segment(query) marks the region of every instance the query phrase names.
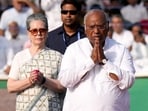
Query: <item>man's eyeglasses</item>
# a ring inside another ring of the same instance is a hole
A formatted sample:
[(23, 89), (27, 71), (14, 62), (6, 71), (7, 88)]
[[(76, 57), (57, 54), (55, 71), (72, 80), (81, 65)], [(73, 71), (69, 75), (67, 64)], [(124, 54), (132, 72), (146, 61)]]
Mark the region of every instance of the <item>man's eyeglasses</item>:
[(102, 30), (106, 29), (106, 23), (105, 23), (101, 25), (94, 25), (86, 26), (86, 28), (90, 30), (94, 30), (96, 28)]
[(76, 15), (77, 14), (77, 10), (61, 10), (62, 15), (63, 14), (67, 14), (68, 13), (72, 15)]
[(44, 28), (39, 28), (41, 29), (35, 29), (27, 30), (33, 35), (37, 35), (39, 33), (43, 35), (48, 31), (48, 30)]

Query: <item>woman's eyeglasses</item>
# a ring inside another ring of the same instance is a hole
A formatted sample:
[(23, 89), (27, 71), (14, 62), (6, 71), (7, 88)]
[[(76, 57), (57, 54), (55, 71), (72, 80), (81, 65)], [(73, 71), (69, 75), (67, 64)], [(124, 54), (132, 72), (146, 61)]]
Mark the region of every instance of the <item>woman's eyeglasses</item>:
[(72, 15), (76, 15), (77, 14), (77, 10), (61, 10), (62, 15), (63, 14), (67, 14), (68, 13)]
[(41, 29), (35, 29), (27, 30), (33, 35), (37, 35), (39, 33), (43, 35), (48, 31), (48, 30), (44, 28), (39, 28)]

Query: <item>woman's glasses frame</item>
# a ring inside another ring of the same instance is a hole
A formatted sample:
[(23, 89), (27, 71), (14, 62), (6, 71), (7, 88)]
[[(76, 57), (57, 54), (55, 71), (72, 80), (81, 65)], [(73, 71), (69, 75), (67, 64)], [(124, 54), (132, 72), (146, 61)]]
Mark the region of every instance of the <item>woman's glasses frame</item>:
[(31, 34), (36, 36), (38, 33), (42, 34), (42, 35), (46, 34), (48, 30), (45, 28), (41, 28), (39, 29), (30, 29), (28, 30)]

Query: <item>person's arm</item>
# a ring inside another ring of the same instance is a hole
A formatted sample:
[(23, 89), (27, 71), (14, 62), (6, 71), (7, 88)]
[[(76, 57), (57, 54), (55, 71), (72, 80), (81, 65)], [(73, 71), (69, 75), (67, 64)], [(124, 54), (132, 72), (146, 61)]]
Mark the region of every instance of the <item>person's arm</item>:
[(44, 84), (43, 85), (44, 87), (48, 87), (47, 88), (52, 90), (56, 92), (62, 92), (66, 90), (66, 88), (61, 84), (59, 80), (48, 78), (46, 78), (46, 80)]
[[(44, 87), (48, 87), (47, 88), (52, 90), (56, 92), (63, 92), (64, 91), (65, 93), (66, 89), (62, 84), (61, 84), (59, 80), (51, 78), (44, 78), (46, 79), (44, 84), (43, 85)], [(59, 59), (58, 58), (58, 63), (57, 68), (59, 73), (61, 67), (61, 63), (63, 56), (61, 53), (58, 53), (57, 56)]]
[(76, 47), (68, 47), (64, 55), (62, 60), (61, 69), (59, 74), (59, 78), (57, 78), (61, 81), (60, 82), (64, 87), (68, 88), (73, 87), (79, 83), (86, 75), (87, 77), (87, 72), (91, 70), (94, 66), (95, 65), (93, 61), (89, 55), (81, 54), (84, 52), (80, 50), (82, 49), (75, 51), (77, 50), (73, 50), (78, 48)]
[(11, 67), (12, 66), (8, 65), (3, 68), (5, 69), (3, 69), (5, 74), (9, 74)]
[(17, 80), (10, 78), (9, 78), (7, 82), (7, 84), (8, 92), (13, 93), (20, 92), (32, 86), (34, 84), (30, 82), (29, 78), (22, 80)]
[[(112, 79), (114, 82), (118, 83), (119, 88), (121, 89), (125, 89), (129, 88), (133, 85), (135, 78), (135, 74), (134, 76), (135, 70), (133, 66), (133, 63), (132, 58), (128, 50), (126, 49), (124, 49), (123, 53), (121, 58), (122, 58), (120, 62), (122, 64), (118, 65), (120, 66), (114, 65), (109, 59), (105, 65), (103, 65), (103, 67), (106, 71), (107, 70), (109, 76), (108, 77)], [(115, 78), (117, 77), (118, 79), (114, 79), (110, 77), (112, 76), (112, 77), (114, 76)]]
[(9, 78), (7, 83), (8, 91), (9, 92), (13, 93), (14, 92), (20, 92), (26, 89), (31, 87), (36, 84), (40, 86), (42, 86), (47, 87), (47, 88), (57, 92), (61, 92), (65, 90), (66, 90), (60, 83), (58, 80), (44, 77), (42, 73), (34, 71), (33, 70), (30, 74), (30, 77), (27, 78), (22, 80), (17, 80), (10, 78)]
[(25, 90), (27, 88), (31, 87), (34, 83), (31, 82), (29, 78), (23, 79), (24, 80), (19, 80), (19, 67), (21, 66), (19, 62), (20, 62), (20, 55), (18, 54), (16, 54), (11, 65), (11, 69), (8, 77), (7, 86), (8, 92), (12, 93), (16, 92), (14, 93), (19, 92)]
[[(101, 43), (101, 41), (97, 38), (96, 37), (95, 41), (92, 52), (92, 59), (94, 62), (95, 63), (99, 64), (100, 65), (104, 65), (103, 61), (105, 60), (107, 63), (108, 60), (105, 55), (104, 52), (103, 47), (103, 43)], [(109, 72), (109, 77), (113, 79), (114, 80), (118, 81), (119, 79), (117, 75), (111, 72)]]
[[(12, 71), (10, 73), (10, 78), (9, 76), (7, 84), (8, 92), (12, 93), (15, 92), (20, 92), (35, 85), (36, 83), (37, 85), (37, 81), (38, 77), (41, 77), (39, 76), (38, 75), (35, 71), (31, 71), (30, 74), (30, 76), (26, 78), (21, 80), (19, 79), (13, 79), (16, 78), (12, 76), (11, 73), (15, 71)], [(14, 65), (12, 65), (12, 70), (14, 69)], [(16, 72), (17, 74), (17, 71)]]
[(2, 29), (0, 29), (0, 36), (3, 36), (4, 38), (4, 32), (6, 32)]
[(41, 12), (41, 9), (33, 2), (29, 0), (18, 0), (18, 2), (22, 2), (26, 4), (31, 8), (32, 8), (33, 12), (36, 13)]
[[(45, 77), (38, 69), (37, 73), (35, 70), (35, 74), (32, 75), (35, 75), (36, 73), (37, 77), (37, 78), (32, 77), (31, 79), (30, 77), (30, 81), (34, 81), (32, 82), (40, 86), (45, 87), (56, 92), (62, 92), (66, 90), (66, 88), (60, 84), (59, 80), (51, 78), (49, 78)], [(33, 80), (37, 79), (36, 80), (36, 81)]]

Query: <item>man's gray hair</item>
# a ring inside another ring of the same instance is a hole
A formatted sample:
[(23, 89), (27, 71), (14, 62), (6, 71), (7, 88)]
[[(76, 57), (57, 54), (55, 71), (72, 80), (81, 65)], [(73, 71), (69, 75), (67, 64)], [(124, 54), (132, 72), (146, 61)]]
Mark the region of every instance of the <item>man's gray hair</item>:
[(89, 13), (88, 11), (84, 17), (84, 27), (86, 24), (86, 20), (88, 17), (90, 15), (95, 12), (99, 12), (97, 11), (102, 12), (103, 12), (107, 23), (109, 20), (109, 18), (107, 14), (103, 11), (99, 9), (93, 9), (89, 11)]
[(30, 23), (35, 20), (41, 20), (45, 25), (45, 27), (48, 31), (48, 21), (45, 15), (41, 13), (37, 13), (33, 14), (29, 16), (28, 17), (26, 21), (26, 26), (28, 31), (30, 28)]

